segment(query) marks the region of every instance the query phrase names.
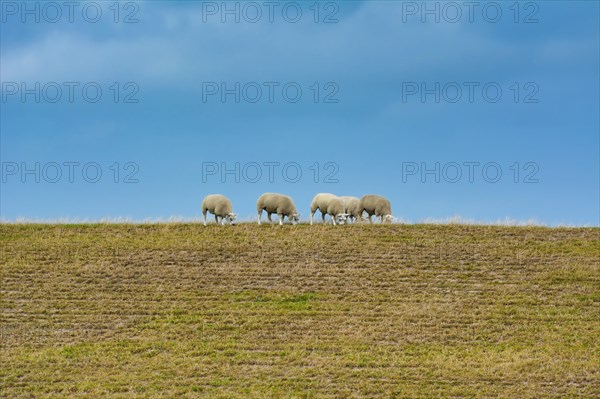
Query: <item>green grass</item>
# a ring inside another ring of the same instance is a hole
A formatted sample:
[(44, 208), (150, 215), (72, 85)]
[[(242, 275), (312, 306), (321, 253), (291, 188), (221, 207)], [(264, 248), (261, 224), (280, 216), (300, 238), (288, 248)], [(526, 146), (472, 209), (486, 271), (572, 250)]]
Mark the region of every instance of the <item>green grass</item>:
[(102, 397), (119, 398), (395, 398), (480, 397), (527, 398), (600, 398), (600, 229), (446, 225), (300, 226), (241, 225), (224, 228), (189, 224), (125, 225), (0, 225), (1, 317), (0, 396), (10, 398)]

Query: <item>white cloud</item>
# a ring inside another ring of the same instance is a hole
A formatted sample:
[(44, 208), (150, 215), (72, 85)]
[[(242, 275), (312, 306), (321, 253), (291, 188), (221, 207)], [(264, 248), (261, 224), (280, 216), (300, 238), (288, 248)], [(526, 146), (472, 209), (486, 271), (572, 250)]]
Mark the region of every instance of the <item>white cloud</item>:
[(536, 48), (513, 41), (508, 42), (488, 36), (473, 34), (473, 26), (458, 24), (403, 24), (399, 6), (387, 3), (366, 2), (352, 14), (342, 18), (338, 24), (241, 23), (237, 24), (203, 23), (199, 7), (166, 8), (159, 11), (160, 3), (145, 6), (149, 11), (137, 26), (131, 27), (133, 35), (101, 38), (70, 31), (55, 30), (26, 44), (3, 51), (1, 63), (3, 81), (141, 81), (146, 86), (194, 88), (199, 81), (233, 79), (259, 80), (288, 78), (297, 79), (330, 76), (335, 79), (368, 80), (385, 76), (398, 79), (425, 71), (442, 72), (458, 68), (464, 70), (479, 64), (486, 65), (524, 55), (549, 57), (555, 49), (563, 57), (573, 55), (572, 51), (585, 51), (588, 47), (567, 41), (542, 43)]

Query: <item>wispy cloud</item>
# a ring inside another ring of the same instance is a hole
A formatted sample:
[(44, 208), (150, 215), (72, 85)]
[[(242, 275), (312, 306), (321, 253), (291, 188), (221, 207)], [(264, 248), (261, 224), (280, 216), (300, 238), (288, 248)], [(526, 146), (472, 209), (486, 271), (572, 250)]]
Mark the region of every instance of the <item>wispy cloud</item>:
[(427, 73), (445, 74), (450, 70), (470, 71), (495, 63), (503, 63), (514, 57), (542, 58), (546, 60), (569, 59), (585, 53), (593, 43), (569, 39), (541, 41), (538, 46), (516, 41), (505, 41), (498, 37), (472, 34), (475, 27), (463, 24), (402, 24), (400, 4), (383, 6), (366, 2), (337, 24), (241, 23), (202, 23), (200, 6), (166, 7), (159, 14), (157, 5), (138, 23), (127, 28), (133, 33), (129, 36), (118, 34), (101, 37), (70, 29), (60, 30), (58, 25), (49, 35), (33, 37), (29, 42), (3, 51), (1, 64), (3, 81), (66, 81), (124, 79), (144, 81), (148, 87), (194, 88), (199, 81), (222, 79), (265, 79), (333, 76), (338, 79), (352, 78), (356, 81), (403, 76), (417, 76)]

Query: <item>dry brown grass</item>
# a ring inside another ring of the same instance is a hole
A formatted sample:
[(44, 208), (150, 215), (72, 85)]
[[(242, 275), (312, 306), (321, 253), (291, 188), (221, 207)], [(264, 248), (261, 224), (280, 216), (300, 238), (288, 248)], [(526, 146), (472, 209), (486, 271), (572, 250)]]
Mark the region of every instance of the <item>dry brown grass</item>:
[(268, 397), (339, 398), (396, 397), (498, 397), (513, 398), (568, 397), (600, 397), (600, 230), (445, 225), (341, 226), (270, 226), (242, 225), (224, 228), (186, 224), (155, 225), (0, 225), (2, 302), (1, 395), (8, 398), (51, 397), (173, 398), (195, 397), (228, 398)]

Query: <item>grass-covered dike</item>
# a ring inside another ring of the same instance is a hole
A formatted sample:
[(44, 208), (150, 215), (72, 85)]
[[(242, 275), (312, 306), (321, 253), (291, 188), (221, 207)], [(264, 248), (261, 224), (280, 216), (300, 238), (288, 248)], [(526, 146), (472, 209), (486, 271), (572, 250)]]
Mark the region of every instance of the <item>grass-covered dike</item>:
[(565, 228), (440, 225), (280, 226), (245, 224), (227, 227), (175, 224), (97, 224), (79, 225), (0, 224), (1, 322), (0, 396), (8, 398), (102, 397), (115, 398), (380, 398), (484, 397), (527, 398), (600, 398), (600, 228)]

